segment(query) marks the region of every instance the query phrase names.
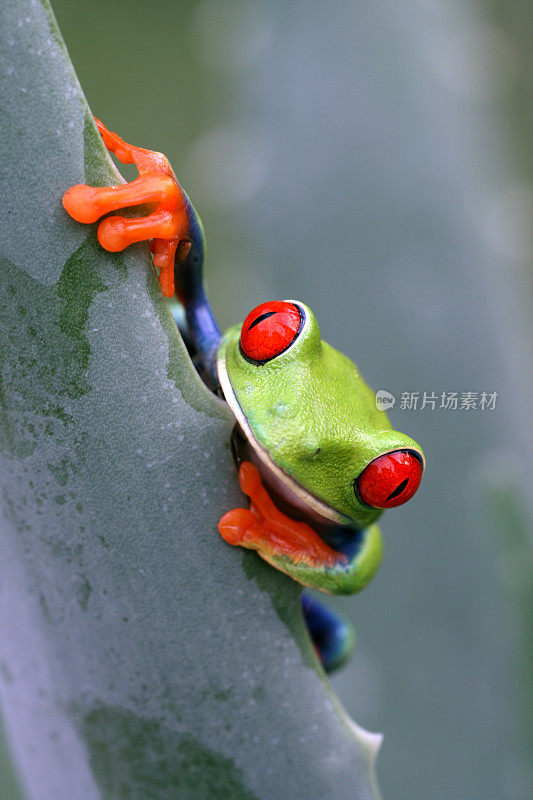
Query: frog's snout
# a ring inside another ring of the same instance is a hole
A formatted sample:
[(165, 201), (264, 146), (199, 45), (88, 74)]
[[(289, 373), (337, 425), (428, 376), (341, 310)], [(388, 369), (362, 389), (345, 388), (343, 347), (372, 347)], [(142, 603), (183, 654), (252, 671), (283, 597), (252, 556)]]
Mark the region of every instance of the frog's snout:
[(376, 508), (391, 508), (401, 505), (409, 500), (414, 495), (418, 488), (421, 480), (424, 466), (419, 454), (411, 450), (397, 450), (381, 455), (370, 462), (361, 474), (355, 484), (355, 492), (366, 505)]

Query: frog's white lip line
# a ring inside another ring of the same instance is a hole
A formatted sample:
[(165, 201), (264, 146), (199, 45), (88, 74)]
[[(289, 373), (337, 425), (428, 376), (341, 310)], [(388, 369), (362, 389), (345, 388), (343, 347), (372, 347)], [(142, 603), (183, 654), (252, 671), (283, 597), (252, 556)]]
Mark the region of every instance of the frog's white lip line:
[(228, 376), (225, 358), (223, 355), (219, 355), (217, 362), (218, 375), (225, 398), (247, 439), (259, 460), (279, 481), (290, 489), (301, 502), (326, 521), (338, 525), (348, 525), (353, 524), (350, 519), (320, 500), (310, 493), (277, 465), (273, 461), (267, 451), (258, 443), (253, 434), (243, 411), (239, 404)]

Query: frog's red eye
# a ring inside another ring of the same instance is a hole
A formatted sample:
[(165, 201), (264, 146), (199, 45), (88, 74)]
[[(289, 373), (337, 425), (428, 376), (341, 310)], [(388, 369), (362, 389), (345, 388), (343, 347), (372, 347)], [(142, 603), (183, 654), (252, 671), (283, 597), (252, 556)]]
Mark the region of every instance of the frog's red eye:
[(265, 362), (281, 354), (290, 346), (297, 336), (303, 324), (303, 314), (295, 304), (281, 301), (269, 301), (258, 306), (249, 313), (242, 326), (240, 341), (241, 349), (245, 357), (257, 362)]
[(421, 460), (414, 452), (407, 450), (398, 450), (380, 456), (372, 461), (361, 474), (357, 482), (357, 492), (365, 504), (377, 508), (390, 508), (403, 504), (413, 496), (419, 486), (423, 469)]

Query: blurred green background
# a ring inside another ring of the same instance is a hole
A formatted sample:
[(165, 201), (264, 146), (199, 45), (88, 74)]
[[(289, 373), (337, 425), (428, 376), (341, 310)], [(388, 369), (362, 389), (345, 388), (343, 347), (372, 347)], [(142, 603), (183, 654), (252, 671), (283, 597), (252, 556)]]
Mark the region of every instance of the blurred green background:
[[(300, 298), (314, 309), (325, 339), (354, 359), (370, 384), (396, 395), (391, 422), (423, 444), (429, 466), (417, 499), (383, 516), (386, 557), (376, 581), (358, 597), (333, 601), (356, 623), (359, 645), (353, 662), (331, 681), (351, 715), (368, 729), (386, 732), (377, 770), (384, 798), (488, 800), (530, 798), (533, 791), (533, 596), (529, 485), (531, 461), (530, 420), (532, 334), (533, 84), (533, 12), (523, 3), (416, 0), (412, 3), (296, 0), (292, 2), (131, 0), (54, 0), (53, 8), (93, 113), (130, 142), (165, 152), (204, 220), (208, 244), (207, 274), (211, 301), (223, 327), (240, 320), (255, 305), (269, 298)], [(441, 392), (498, 392), (495, 410), (439, 409)], [(421, 393), (417, 410), (401, 409), (401, 393)], [(436, 408), (420, 408), (424, 392), (437, 394)]]

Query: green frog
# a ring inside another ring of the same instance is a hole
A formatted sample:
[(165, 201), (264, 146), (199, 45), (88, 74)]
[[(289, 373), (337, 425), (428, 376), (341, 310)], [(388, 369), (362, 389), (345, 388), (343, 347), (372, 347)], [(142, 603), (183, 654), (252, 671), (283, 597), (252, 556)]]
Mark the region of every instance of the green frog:
[[(141, 217), (108, 216), (99, 224), (98, 239), (107, 250), (120, 251), (133, 242), (149, 239), (164, 295), (177, 296), (185, 313), (180, 327), (200, 374), (208, 386), (226, 400), (236, 419), (232, 445), (242, 490), (250, 499), (250, 508), (230, 509), (219, 522), (219, 532), (228, 544), (255, 550), (261, 558), (303, 585), (331, 594), (352, 594), (365, 587), (375, 573), (382, 557), (382, 537), (376, 522), (384, 510), (407, 502), (419, 487), (425, 460), (420, 446), (408, 436), (392, 429), (385, 412), (377, 407), (374, 393), (365, 383), (354, 363), (323, 340), (313, 312), (299, 300), (270, 301), (256, 306), (242, 322), (221, 335), (203, 286), (204, 231), (198, 216), (163, 154), (131, 146), (96, 120), (105, 144), (125, 163), (135, 162), (140, 176), (132, 183), (109, 187), (71, 186), (62, 201), (69, 215), (87, 224), (121, 208), (149, 202), (154, 210)], [(305, 591), (301, 605), (315, 648), (328, 672), (345, 662), (353, 647), (354, 635), (349, 623)]]

